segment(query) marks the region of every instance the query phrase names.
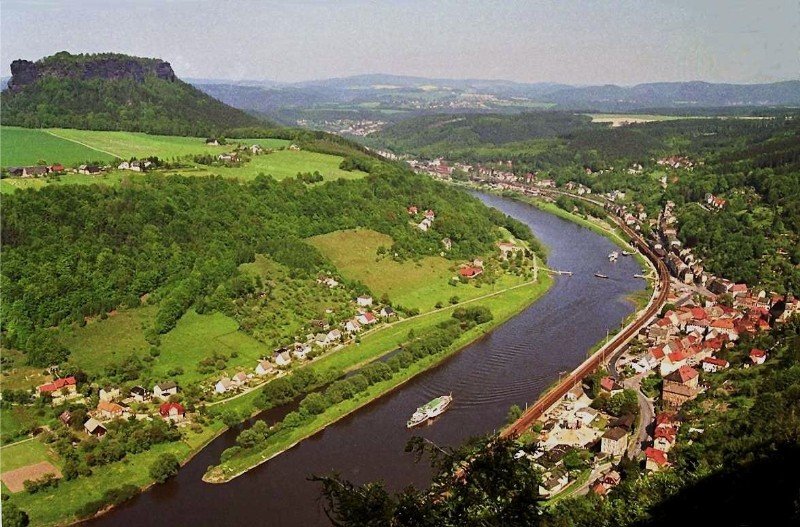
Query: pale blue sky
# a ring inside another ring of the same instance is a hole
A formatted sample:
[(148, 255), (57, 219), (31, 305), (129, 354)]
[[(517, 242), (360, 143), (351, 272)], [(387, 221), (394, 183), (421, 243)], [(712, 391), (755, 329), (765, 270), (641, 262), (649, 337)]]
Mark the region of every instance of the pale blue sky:
[(346, 0), (331, 1), (117, 0), (0, 0), (0, 74), (9, 75), (9, 61), (20, 57), (34, 60), (58, 51), (83, 52), (114, 51), (169, 60), (180, 77), (295, 81), (369, 73), (385, 73), (454, 78), (499, 78), (529, 82), (549, 81), (577, 84), (630, 84), (655, 81), (694, 80), (750, 83), (800, 78), (800, 2), (794, 0), (569, 1), (401, 1), (389, 2)]

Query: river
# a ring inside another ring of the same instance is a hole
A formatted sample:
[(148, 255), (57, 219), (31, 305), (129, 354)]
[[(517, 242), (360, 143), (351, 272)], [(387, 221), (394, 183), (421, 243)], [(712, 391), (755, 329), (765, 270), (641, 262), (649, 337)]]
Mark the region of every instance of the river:
[[(501, 326), (436, 367), (412, 379), (401, 388), (368, 405), (274, 459), (223, 485), (206, 484), (200, 480), (207, 467), (218, 462), (220, 453), (233, 444), (238, 431), (229, 431), (216, 439), (187, 464), (173, 480), (157, 486), (106, 515), (90, 522), (93, 526), (195, 525), (220, 527), (246, 525), (304, 526), (329, 525), (323, 511), (319, 485), (306, 480), (309, 475), (335, 471), (356, 482), (383, 480), (391, 490), (398, 490), (410, 484), (424, 485), (430, 480), (430, 469), (424, 461), (418, 464), (403, 449), (412, 434), (421, 435), (441, 445), (458, 445), (470, 436), (486, 434), (503, 426), (510, 405), (531, 402), (563, 372), (570, 371), (584, 359), (590, 347), (616, 329), (635, 307), (624, 297), (645, 287), (645, 282), (632, 276), (643, 271), (633, 258), (623, 257), (611, 264), (606, 256), (618, 247), (600, 235), (524, 203), (492, 195), (476, 193), (481, 200), (529, 225), (538, 239), (549, 248), (548, 264), (551, 268), (574, 271), (573, 277), (560, 277), (541, 299)], [(450, 410), (431, 425), (408, 431), (404, 423), (416, 407), (438, 395), (452, 392), (455, 400)], [(270, 422), (280, 418), (286, 409), (267, 412), (261, 417)], [(596, 271), (610, 276), (606, 280), (593, 277)]]

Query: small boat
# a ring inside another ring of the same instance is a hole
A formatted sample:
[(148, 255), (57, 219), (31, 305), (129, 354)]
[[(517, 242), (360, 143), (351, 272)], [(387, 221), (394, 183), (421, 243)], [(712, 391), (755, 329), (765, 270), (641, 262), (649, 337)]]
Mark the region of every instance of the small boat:
[(611, 252), (608, 256), (609, 261), (613, 261), (612, 262), (617, 260), (619, 256), (619, 253), (615, 251), (613, 252)]
[(599, 273), (595, 273), (594, 276), (598, 278), (608, 279), (609, 277), (606, 275)]
[(424, 405), (418, 408), (407, 422), (407, 428), (412, 428), (422, 424), (444, 413), (453, 401), (452, 395), (446, 395), (435, 398)]
[(621, 254), (625, 256), (630, 256), (634, 254), (632, 251), (627, 251), (623, 250)]
[(645, 275), (639, 274), (635, 274), (634, 276), (635, 278), (646, 279), (647, 277)]

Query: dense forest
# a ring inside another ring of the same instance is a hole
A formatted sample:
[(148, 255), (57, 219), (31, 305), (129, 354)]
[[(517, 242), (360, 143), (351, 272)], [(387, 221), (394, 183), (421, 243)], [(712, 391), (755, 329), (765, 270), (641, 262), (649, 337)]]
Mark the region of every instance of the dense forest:
[(62, 52), (34, 63), (26, 61), (14, 61), (9, 88), (2, 92), (3, 124), (35, 128), (57, 127), (99, 130), (114, 130), (137, 131), (157, 134), (203, 136), (221, 132), (229, 128), (259, 125), (260, 121), (254, 117), (224, 104), (176, 78), (169, 64), (161, 61), (113, 54), (85, 55), (72, 55)]
[[(138, 306), (144, 294), (160, 307), (151, 334), (167, 333), (190, 306), (212, 292), (216, 286), (238, 273), (237, 266), (262, 253), (289, 270), (292, 276), (313, 276), (327, 264), (321, 254), (305, 242), (303, 238), (340, 229), (366, 227), (390, 235), (395, 240), (390, 252), (400, 259), (439, 254), (444, 236), (454, 242), (448, 258), (469, 258), (490, 250), (498, 235), (496, 226), (506, 226), (519, 238), (533, 240), (529, 229), (462, 192), (414, 175), (398, 165), (376, 162), (369, 177), (361, 180), (339, 181), (311, 187), (296, 178), (278, 182), (265, 175), (248, 184), (217, 178), (200, 178), (144, 176), (124, 181), (118, 188), (103, 186), (51, 186), (38, 191), (20, 191), (3, 199), (2, 332), (6, 345), (27, 350), (30, 364), (45, 365), (64, 360), (66, 351), (54, 343), (49, 328), (66, 323), (79, 323), (87, 316), (107, 312), (119, 306)], [(438, 217), (432, 229), (425, 233), (409, 224), (406, 208), (410, 203), (435, 210)]]

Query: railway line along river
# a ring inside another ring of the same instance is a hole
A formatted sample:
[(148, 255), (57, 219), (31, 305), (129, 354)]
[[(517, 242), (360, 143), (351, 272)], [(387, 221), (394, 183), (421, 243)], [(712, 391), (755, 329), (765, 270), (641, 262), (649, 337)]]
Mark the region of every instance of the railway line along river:
[[(560, 276), (545, 295), (515, 317), (434, 368), (415, 377), (401, 387), (357, 411), (277, 457), (224, 485), (205, 484), (201, 479), (208, 466), (218, 462), (220, 453), (234, 443), (238, 430), (227, 431), (198, 453), (172, 481), (156, 486), (110, 513), (89, 522), (93, 526), (140, 526), (162, 524), (224, 527), (248, 524), (304, 527), (329, 524), (324, 514), (319, 485), (307, 480), (308, 475), (335, 471), (356, 482), (383, 480), (391, 490), (398, 490), (410, 484), (425, 485), (432, 474), (425, 462), (414, 464), (413, 455), (404, 452), (405, 443), (413, 435), (421, 435), (441, 445), (457, 445), (471, 436), (489, 433), (502, 427), (510, 405), (531, 402), (563, 372), (570, 371), (585, 359), (589, 348), (615, 330), (635, 308), (625, 296), (645, 288), (645, 281), (633, 277), (642, 270), (633, 258), (621, 257), (615, 264), (608, 261), (607, 254), (618, 249), (612, 242), (590, 230), (510, 198), (478, 193), (482, 201), (526, 223), (549, 249), (548, 264), (551, 268), (573, 271), (573, 276)], [(406, 430), (406, 421), (416, 407), (438, 395), (452, 393), (454, 401), (448, 412), (429, 426)], [(275, 409), (258, 416), (272, 423), (288, 410)], [(608, 275), (608, 280), (594, 277), (597, 272)]]

